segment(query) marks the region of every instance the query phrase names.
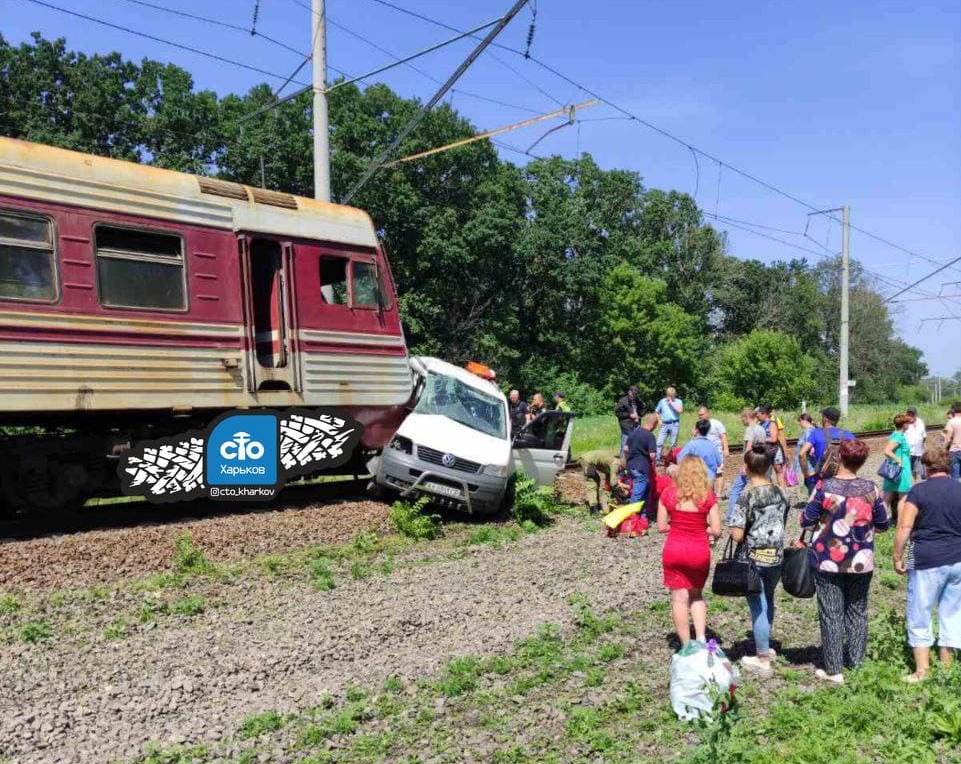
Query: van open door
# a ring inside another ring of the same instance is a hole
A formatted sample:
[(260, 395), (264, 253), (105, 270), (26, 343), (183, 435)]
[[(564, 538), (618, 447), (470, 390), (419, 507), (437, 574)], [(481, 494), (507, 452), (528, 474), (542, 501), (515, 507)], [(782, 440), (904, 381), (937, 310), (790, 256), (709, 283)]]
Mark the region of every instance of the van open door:
[(548, 411), (540, 414), (532, 421), (519, 430), (514, 436), (512, 446), (512, 458), (514, 471), (521, 470), (535, 479), (539, 485), (552, 485), (555, 477), (564, 467), (568, 461), (575, 414), (570, 412)]

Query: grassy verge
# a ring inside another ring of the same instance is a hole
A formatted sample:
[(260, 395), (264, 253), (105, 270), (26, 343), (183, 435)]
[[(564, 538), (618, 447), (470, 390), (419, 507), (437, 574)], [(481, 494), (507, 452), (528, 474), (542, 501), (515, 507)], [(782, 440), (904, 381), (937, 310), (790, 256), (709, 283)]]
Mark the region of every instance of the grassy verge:
[[(611, 415), (604, 415), (580, 417), (575, 420), (572, 450), (575, 457), (585, 452), (603, 449), (616, 450), (619, 444), (619, 430), (615, 418)], [(892, 417), (904, 408), (894, 404), (881, 405), (852, 405), (847, 416), (841, 425), (853, 431), (884, 429), (891, 426)], [(728, 412), (714, 411), (711, 415), (723, 422), (727, 429), (732, 443), (737, 442), (743, 431), (738, 412)], [(931, 433), (944, 422), (944, 406), (930, 404), (918, 405), (920, 416), (924, 419)], [(682, 416), (679, 441), (686, 441), (696, 419), (696, 404), (688, 403)], [(797, 416), (799, 411), (779, 411), (784, 422), (788, 437), (796, 437), (798, 433)], [(817, 420), (816, 412), (822, 407), (812, 404), (808, 409)]]

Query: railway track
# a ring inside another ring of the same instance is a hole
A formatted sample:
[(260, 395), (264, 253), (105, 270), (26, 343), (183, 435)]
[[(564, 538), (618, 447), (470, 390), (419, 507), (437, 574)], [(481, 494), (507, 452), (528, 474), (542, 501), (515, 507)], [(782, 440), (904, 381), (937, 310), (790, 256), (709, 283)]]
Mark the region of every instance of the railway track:
[[(867, 440), (890, 436), (892, 430), (873, 430), (853, 433), (856, 438)], [(730, 445), (729, 449), (730, 453), (743, 453), (743, 444), (738, 444), (734, 445)], [(798, 438), (788, 438), (787, 441), (788, 446), (796, 446)]]

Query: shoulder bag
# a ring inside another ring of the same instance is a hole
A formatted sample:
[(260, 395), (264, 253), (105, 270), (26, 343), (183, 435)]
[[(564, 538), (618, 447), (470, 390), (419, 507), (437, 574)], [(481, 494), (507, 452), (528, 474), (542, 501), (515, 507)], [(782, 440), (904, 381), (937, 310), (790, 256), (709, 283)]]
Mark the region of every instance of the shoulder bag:
[(878, 469), (877, 474), (884, 479), (895, 483), (899, 482), (903, 468), (901, 464), (886, 457)]
[[(784, 589), (788, 594), (798, 598), (811, 598), (816, 592), (814, 572), (815, 561), (809, 544), (814, 537), (815, 529), (804, 529), (799, 539), (800, 547), (790, 547), (784, 550), (783, 557), (781, 582)], [(804, 534), (811, 530), (811, 537), (806, 543)]]
[(756, 565), (746, 554), (745, 546), (743, 542), (734, 547), (733, 539), (729, 537), (721, 560), (716, 563), (712, 581), (712, 592), (719, 596), (735, 596), (739, 597), (758, 594), (762, 591), (762, 584)]

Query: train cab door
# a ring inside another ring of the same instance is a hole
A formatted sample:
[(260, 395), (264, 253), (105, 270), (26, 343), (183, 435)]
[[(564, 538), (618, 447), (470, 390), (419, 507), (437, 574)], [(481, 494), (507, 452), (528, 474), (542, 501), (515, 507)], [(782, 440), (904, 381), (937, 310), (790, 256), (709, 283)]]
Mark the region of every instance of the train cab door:
[(246, 320), (248, 388), (251, 392), (262, 391), (296, 391), (300, 390), (299, 366), (296, 361), (297, 343), (293, 341), (296, 335), (296, 317), (293, 298), (293, 251), (290, 245), (273, 239), (249, 236), (241, 238), (241, 254), (243, 265), (244, 299)]

